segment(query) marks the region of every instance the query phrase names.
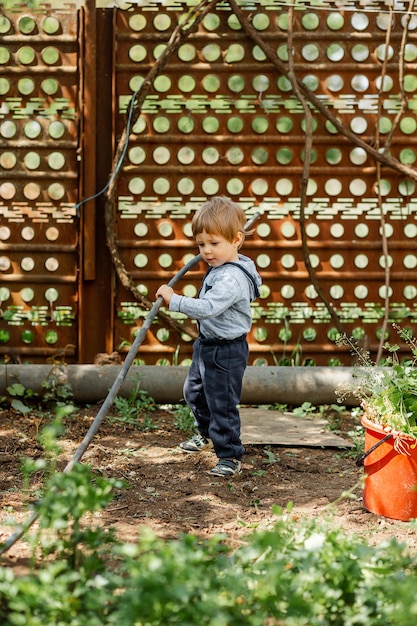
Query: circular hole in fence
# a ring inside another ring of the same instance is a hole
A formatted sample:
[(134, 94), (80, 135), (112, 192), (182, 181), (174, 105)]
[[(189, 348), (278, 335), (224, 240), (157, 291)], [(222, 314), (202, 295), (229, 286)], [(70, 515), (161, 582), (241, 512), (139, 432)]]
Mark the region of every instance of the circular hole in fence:
[(343, 88), (344, 84), (343, 78), (339, 75), (338, 74), (334, 74), (326, 78), (324, 82), (328, 90), (332, 92), (337, 92), (341, 90)]
[(54, 152), (49, 155), (47, 160), (48, 164), (49, 167), (54, 170), (57, 171), (63, 168), (65, 164), (65, 158), (63, 154), (59, 152)]
[(228, 87), (231, 91), (235, 93), (239, 93), (243, 91), (245, 87), (245, 83), (244, 78), (240, 75), (232, 75), (228, 80)]
[(146, 267), (148, 263), (148, 258), (146, 254), (142, 253), (139, 253), (135, 255), (134, 259), (134, 263), (136, 267), (141, 268)]
[(32, 94), (35, 89), (35, 83), (32, 79), (28, 78), (24, 78), (20, 79), (17, 84), (19, 93), (23, 95), (28, 95)]
[(10, 339), (10, 334), (7, 330), (1, 329), (0, 332), (0, 343), (7, 343)]
[(13, 169), (16, 164), (17, 160), (16, 155), (12, 152), (2, 152), (0, 156), (0, 166), (4, 169)]
[(314, 269), (320, 266), (320, 258), (315, 254), (309, 254), (309, 260), (310, 264), (313, 268)]
[(417, 296), (417, 288), (413, 285), (406, 285), (403, 290), (403, 294), (406, 299), (409, 300), (415, 300)]
[(5, 47), (0, 47), (0, 64), (4, 65), (8, 63), (10, 59), (11, 56), (9, 50)]
[(209, 74), (205, 75), (202, 81), (202, 85), (205, 91), (209, 93), (214, 93), (219, 90), (220, 84), (220, 80), (217, 75), (212, 74)]
[(11, 234), (11, 231), (9, 227), (7, 226), (0, 226), (0, 240), (2, 241), (6, 241), (10, 238)]
[(153, 152), (153, 158), (154, 162), (160, 165), (168, 163), (170, 159), (170, 150), (164, 146), (160, 146), (156, 148), (155, 148)]
[(280, 229), (282, 236), (286, 238), (287, 239), (294, 237), (296, 233), (296, 230), (294, 224), (290, 222), (283, 222), (281, 225)]
[(164, 253), (159, 256), (158, 261), (160, 267), (164, 268), (168, 268), (172, 266), (173, 260), (172, 256), (168, 253)]
[(281, 258), (281, 263), (284, 269), (288, 270), (295, 267), (296, 263), (295, 257), (291, 254), (286, 253), (288, 254), (284, 254)]
[(330, 288), (329, 292), (331, 297), (336, 300), (342, 298), (344, 294), (344, 290), (342, 286), (340, 285), (332, 285)]
[(326, 51), (327, 58), (331, 61), (334, 62), (338, 62), (342, 60), (345, 54), (345, 50), (343, 46), (342, 45), (337, 43), (334, 43), (329, 45)]
[(146, 157), (146, 153), (144, 149), (140, 147), (134, 146), (136, 147), (131, 148), (128, 153), (128, 157), (131, 163), (134, 164), (139, 164), (143, 163)]
[[(165, 133), (169, 131), (170, 127), (170, 121), (168, 117), (164, 116), (159, 116), (155, 118), (153, 122), (153, 126), (154, 130), (158, 133)], [(146, 125), (145, 121), (143, 120), (142, 119), (143, 125), (140, 131), (141, 132), (145, 129)], [(135, 132), (139, 132), (136, 129), (135, 129)]]
[(279, 195), (283, 196), (287, 196), (291, 194), (293, 189), (293, 184), (291, 180), (286, 178), (285, 178), (278, 180), (275, 186), (276, 191)]
[(170, 187), (170, 183), (168, 179), (163, 177), (158, 177), (153, 181), (152, 186), (154, 192), (158, 195), (166, 195), (169, 191)]
[(142, 61), (146, 58), (147, 54), (147, 49), (143, 46), (139, 44), (138, 44), (131, 46), (129, 49), (129, 57), (133, 62), (137, 63)]
[(180, 148), (177, 154), (177, 158), (180, 163), (185, 164), (189, 164), (193, 162), (195, 158), (195, 150), (189, 147), (183, 147), (181, 148)]
[(217, 148), (211, 146), (204, 149), (202, 154), (203, 160), (206, 164), (214, 164), (219, 160), (220, 156), (219, 152), (218, 152)]
[[(386, 92), (391, 90), (393, 87), (393, 80), (391, 76), (384, 76), (383, 78), (381, 77), (377, 77), (375, 81), (376, 88), (380, 91)], [(406, 82), (404, 79), (404, 89), (405, 87)]]
[(367, 190), (367, 186), (366, 182), (361, 179), (353, 179), (349, 184), (349, 190), (352, 195), (357, 197), (366, 195)]
[(237, 165), (241, 163), (244, 159), (244, 154), (243, 150), (239, 147), (234, 147), (236, 148), (230, 148), (226, 153), (226, 157), (229, 163), (233, 165)]
[(326, 154), (325, 157), (327, 162), (332, 165), (335, 165), (341, 162), (342, 158), (342, 151), (338, 148), (330, 148), (326, 150)]
[(365, 150), (363, 148), (359, 147), (354, 147), (350, 152), (350, 153), (349, 157), (351, 162), (356, 165), (361, 165), (365, 163), (367, 159), (367, 154)]
[(241, 179), (237, 178), (230, 178), (226, 183), (226, 188), (229, 194), (233, 196), (236, 196), (241, 194), (244, 188), (244, 185)]
[(256, 261), (259, 268), (265, 269), (265, 268), (269, 267), (269, 266), (271, 262), (270, 256), (267, 254), (263, 253), (257, 256), (257, 261)]
[(404, 134), (410, 135), (414, 133), (415, 133), (417, 126), (417, 120), (411, 117), (405, 117), (403, 118), (402, 118), (399, 125), (401, 130)]
[(379, 226), (378, 230), (381, 237), (384, 236), (388, 238), (392, 237), (394, 233), (394, 229), (391, 223), (386, 223), (382, 226)]
[(359, 93), (362, 93), (366, 91), (369, 87), (369, 81), (368, 77), (363, 74), (357, 74), (351, 79), (350, 84), (353, 90)]
[(285, 44), (281, 44), (277, 49), (277, 55), (279, 59), (285, 62), (287, 62), (289, 57), (288, 56), (288, 47), (286, 43)]
[(228, 118), (227, 123), (227, 129), (232, 133), (240, 133), (244, 127), (244, 123), (242, 117), (232, 116)]
[(338, 254), (332, 254), (330, 258), (330, 264), (333, 269), (339, 269), (343, 267), (345, 262), (344, 258), (342, 255)]
[(189, 93), (194, 90), (196, 83), (195, 79), (192, 76), (188, 75), (184, 75), (179, 78), (178, 82), (178, 86), (181, 92), (185, 93)]
[(35, 121), (36, 120), (32, 120), (28, 122), (27, 122), (24, 127), (24, 133), (26, 137), (30, 139), (34, 139), (37, 138), (41, 134), (42, 128), (39, 122)]
[(17, 55), (17, 57), (19, 61), (22, 65), (29, 65), (34, 62), (36, 58), (36, 54), (34, 49), (29, 46), (23, 46), (18, 50)]
[(307, 298), (313, 300), (318, 298), (318, 294), (315, 287), (312, 285), (308, 285), (305, 290), (305, 294)]
[(279, 117), (276, 122), (276, 128), (279, 132), (283, 134), (289, 134), (293, 127), (293, 123), (291, 119), (291, 118), (284, 116), (283, 117)]
[(256, 61), (260, 62), (264, 61), (268, 58), (267, 57), (262, 49), (257, 45), (255, 45), (252, 50), (252, 55), (255, 60)]
[(35, 262), (33, 258), (31, 257), (25, 257), (21, 260), (20, 264), (23, 271), (25, 271), (29, 272), (33, 270), (35, 266)]
[(41, 83), (41, 87), (45, 94), (50, 95), (50, 96), (54, 95), (58, 92), (59, 86), (59, 82), (54, 79), (49, 77), (49, 78), (44, 79)]
[(342, 184), (340, 180), (333, 178), (329, 178), (325, 183), (324, 188), (326, 192), (329, 196), (339, 196), (342, 190)]
[(209, 31), (213, 31), (217, 29), (219, 27), (220, 23), (220, 19), (218, 15), (214, 13), (209, 13), (204, 17), (203, 22), (204, 28)]
[(320, 229), (318, 225), (318, 224), (311, 222), (306, 225), (306, 233), (308, 237), (312, 238), (316, 238), (320, 233)]
[(219, 119), (213, 116), (208, 116), (203, 119), (202, 125), (203, 129), (206, 133), (207, 133), (211, 134), (216, 133), (219, 129), (220, 124)]
[(417, 264), (417, 257), (413, 254), (409, 254), (405, 256), (403, 260), (403, 264), (405, 268), (411, 270), (416, 268)]
[(17, 131), (17, 127), (15, 123), (9, 120), (7, 120), (0, 125), (0, 135), (5, 138), (8, 139), (12, 138), (16, 133)]
[(319, 47), (315, 44), (313, 43), (309, 43), (303, 46), (302, 47), (301, 52), (302, 56), (305, 60), (310, 62), (315, 61), (319, 57), (320, 53)]
[(21, 337), (21, 341), (26, 344), (28, 344), (32, 343), (33, 339), (34, 339), (33, 332), (29, 330), (23, 330), (20, 337)]
[(219, 182), (215, 179), (210, 177), (206, 179), (205, 179), (202, 184), (202, 189), (204, 193), (208, 196), (212, 196), (217, 194), (219, 190)]
[(142, 30), (146, 27), (147, 23), (147, 22), (146, 18), (144, 14), (136, 14), (130, 17), (128, 22), (131, 29), (132, 30), (137, 32)]
[(304, 12), (302, 16), (301, 22), (304, 29), (309, 30), (314, 30), (318, 28), (320, 21), (319, 23), (319, 18), (317, 14), (308, 12)]
[(49, 303), (53, 303), (57, 301), (59, 297), (59, 295), (58, 291), (54, 288), (48, 288), (45, 292), (45, 298)]
[(41, 57), (43, 61), (46, 65), (56, 65), (60, 59), (60, 54), (57, 48), (53, 47), (54, 46), (51, 46), (44, 48), (41, 53)]
[(6, 272), (10, 269), (11, 265), (11, 262), (9, 257), (5, 256), (0, 256), (0, 271), (2, 272)]
[(138, 195), (143, 193), (145, 189), (145, 182), (142, 178), (138, 177), (134, 177), (130, 179), (128, 183), (128, 187), (129, 191), (133, 194)]
[(211, 62), (213, 62), (220, 58), (221, 54), (221, 49), (219, 45), (214, 43), (210, 43), (203, 47), (202, 51), (203, 57), (206, 61)]
[(60, 183), (52, 183), (52, 184), (48, 186), (47, 193), (48, 191), (48, 196), (53, 200), (57, 201), (62, 199), (65, 195), (66, 191), (65, 190), (65, 186)]
[[(178, 119), (177, 126), (179, 131), (185, 134), (191, 133), (194, 129), (194, 125), (195, 125), (194, 121), (191, 117), (185, 116), (187, 117), (181, 117)], [(203, 126), (206, 121), (207, 117), (203, 121)]]
[(59, 260), (54, 257), (50, 257), (45, 260), (45, 267), (47, 271), (52, 272), (56, 272), (59, 268)]
[(146, 237), (149, 231), (147, 224), (140, 222), (141, 223), (137, 223), (134, 227), (134, 232), (137, 237)]
[(240, 44), (231, 44), (228, 48), (225, 55), (224, 59), (226, 63), (231, 63), (238, 62), (244, 59), (245, 51), (244, 47)]
[(291, 299), (294, 297), (295, 293), (295, 289), (293, 285), (287, 284), (282, 286), (281, 291), (280, 289), (281, 297), (284, 299)]
[(155, 16), (153, 20), (153, 24), (156, 30), (161, 31), (165, 31), (169, 29), (171, 25), (171, 18), (168, 14), (164, 13), (160, 13)]
[(26, 16), (22, 16), (18, 21), (18, 28), (21, 33), (27, 35), (32, 34), (37, 30), (35, 21), (32, 17)]
[(354, 294), (356, 298), (362, 300), (368, 297), (368, 287), (362, 284), (360, 284), (354, 287)]
[(276, 158), (277, 162), (283, 165), (285, 165), (291, 162), (293, 157), (293, 153), (291, 149), (284, 147), (286, 148), (281, 148), (277, 151)]
[(289, 80), (286, 76), (281, 76), (277, 81), (277, 85), (280, 90), (284, 92), (288, 92), (292, 90), (291, 82)]
[(46, 239), (49, 241), (56, 241), (59, 237), (59, 229), (54, 226), (50, 226), (52, 227), (48, 227), (45, 233)]
[(304, 329), (302, 335), (303, 333), (303, 337), (306, 341), (311, 342), (315, 340), (317, 336), (317, 331), (313, 328), (309, 327)]
[(339, 238), (343, 237), (345, 230), (343, 225), (335, 223), (331, 225), (330, 230), (330, 234), (335, 238)]
[(316, 91), (320, 83), (318, 77), (314, 75), (307, 75), (303, 77), (302, 81), (305, 86), (311, 91)]
[(361, 13), (357, 12), (359, 13), (354, 13), (351, 17), (351, 24), (354, 29), (355, 30), (359, 31), (363, 31), (367, 29), (369, 24), (369, 20), (368, 16), (364, 13)]
[(355, 266), (359, 269), (364, 269), (368, 266), (369, 260), (366, 254), (359, 254), (355, 256), (354, 261)]
[(185, 62), (189, 62), (193, 60), (196, 56), (196, 51), (195, 46), (189, 43), (188, 43), (181, 45), (178, 50), (178, 56), (181, 61)]
[(366, 132), (368, 124), (366, 118), (362, 117), (354, 117), (350, 122), (350, 127), (352, 131), (356, 134), (362, 134)]
[(32, 183), (27, 183), (23, 188), (23, 194), (26, 199), (31, 200), (35, 200), (40, 197), (41, 191), (41, 187), (36, 183), (30, 182)]
[(4, 199), (9, 200), (13, 198), (15, 196), (16, 192), (16, 188), (14, 184), (10, 183), (4, 183), (0, 185), (0, 196)]
[(256, 231), (259, 237), (264, 238), (268, 237), (270, 235), (271, 231), (271, 227), (266, 223), (262, 223), (257, 226)]
[(177, 188), (179, 192), (183, 195), (188, 195), (192, 194), (195, 188), (195, 184), (191, 178), (186, 177), (181, 179), (180, 179), (177, 184)]
[(368, 46), (367, 46), (363, 44), (357, 44), (352, 47), (351, 51), (351, 55), (354, 60), (358, 62), (362, 62), (366, 60), (369, 56), (370, 52)]
[(404, 234), (407, 238), (411, 239), (414, 239), (417, 235), (417, 225), (413, 223), (409, 223), (404, 226)]

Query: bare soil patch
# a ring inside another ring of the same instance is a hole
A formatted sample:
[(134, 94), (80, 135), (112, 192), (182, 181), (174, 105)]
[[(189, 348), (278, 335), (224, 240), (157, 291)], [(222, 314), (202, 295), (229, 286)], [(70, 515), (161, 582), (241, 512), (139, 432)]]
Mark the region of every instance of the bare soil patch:
[[(293, 502), (293, 516), (328, 517), (339, 527), (366, 537), (371, 545), (393, 536), (413, 546), (417, 545), (416, 531), (412, 524), (383, 518), (367, 512), (362, 505), (360, 480), (363, 473), (348, 450), (252, 445), (247, 447), (242, 474), (232, 479), (216, 478), (207, 473), (217, 460), (211, 450), (195, 455), (182, 453), (176, 445), (186, 437), (174, 426), (175, 418), (170, 411), (160, 409), (149, 415), (155, 428), (144, 432), (127, 423), (105, 420), (81, 461), (102, 475), (122, 478), (129, 484), (108, 506), (106, 510), (94, 515), (94, 523), (115, 528), (120, 539), (127, 542), (135, 542), (144, 526), (152, 528), (161, 538), (172, 539), (183, 533), (190, 533), (206, 538), (222, 532), (231, 546), (238, 545), (253, 528), (266, 528), (274, 522), (273, 505), (284, 507)], [(13, 517), (20, 523), (29, 517), (28, 505), (37, 496), (42, 485), (42, 475), (35, 475), (29, 495), (22, 491), (21, 457), (39, 458), (44, 453), (36, 438), (37, 424), (29, 418), (4, 411), (0, 413), (0, 541), (5, 541), (14, 530), (7, 524), (7, 517)], [(58, 467), (64, 467), (85, 435), (100, 407), (85, 407), (66, 419), (66, 431), (60, 441), (62, 449)], [(3, 564), (18, 567), (27, 560), (28, 550), (25, 541), (18, 541), (3, 558)], [(348, 413), (341, 424), (344, 437), (353, 427), (352, 419)], [(340, 498), (343, 493), (351, 490), (353, 498)]]

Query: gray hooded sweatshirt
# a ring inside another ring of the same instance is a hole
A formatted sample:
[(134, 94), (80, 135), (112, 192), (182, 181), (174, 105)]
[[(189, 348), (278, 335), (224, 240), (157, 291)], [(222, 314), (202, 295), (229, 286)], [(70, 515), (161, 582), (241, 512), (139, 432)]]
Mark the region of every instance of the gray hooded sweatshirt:
[[(234, 339), (248, 333), (252, 324), (252, 319), (250, 303), (259, 295), (258, 289), (262, 282), (255, 265), (251, 259), (239, 253), (237, 263), (226, 263), (218, 267), (212, 267), (205, 277), (198, 298), (194, 298), (173, 294), (169, 307), (170, 311), (181, 312), (190, 318), (198, 320), (200, 334), (206, 338), (225, 339)], [(252, 279), (243, 271), (237, 265), (243, 267), (250, 275)]]

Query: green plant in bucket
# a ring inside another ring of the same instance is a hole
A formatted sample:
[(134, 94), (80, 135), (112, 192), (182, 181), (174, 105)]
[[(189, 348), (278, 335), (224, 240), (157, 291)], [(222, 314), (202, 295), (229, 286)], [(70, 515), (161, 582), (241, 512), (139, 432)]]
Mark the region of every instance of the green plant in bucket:
[(352, 395), (360, 400), (360, 404), (369, 420), (381, 426), (388, 431), (389, 429), (406, 434), (417, 439), (417, 342), (410, 330), (402, 328), (396, 324), (392, 324), (397, 332), (409, 347), (411, 352), (411, 357), (400, 362), (398, 356), (400, 345), (385, 343), (384, 347), (389, 353), (383, 368), (378, 366), (370, 359), (370, 354), (359, 346), (352, 338), (342, 335), (337, 338), (336, 344), (350, 346), (352, 355), (358, 360), (353, 370), (353, 383), (342, 386), (336, 391), (339, 402), (343, 402), (348, 395)]

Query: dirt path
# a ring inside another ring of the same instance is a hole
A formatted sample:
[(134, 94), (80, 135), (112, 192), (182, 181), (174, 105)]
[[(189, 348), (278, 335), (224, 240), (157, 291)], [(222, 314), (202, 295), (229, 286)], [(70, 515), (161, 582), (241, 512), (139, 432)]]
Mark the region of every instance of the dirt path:
[[(378, 543), (384, 538), (392, 536), (417, 546), (417, 533), (411, 524), (379, 517), (364, 510), (361, 499), (361, 470), (348, 452), (337, 449), (291, 448), (276, 446), (248, 446), (242, 474), (230, 480), (211, 477), (207, 471), (216, 463), (213, 452), (205, 451), (195, 456), (181, 453), (176, 445), (185, 437), (175, 428), (173, 415), (166, 410), (150, 414), (155, 430), (142, 432), (126, 424), (104, 422), (82, 460), (104, 475), (124, 478), (130, 485), (103, 511), (93, 516), (102, 526), (114, 526), (121, 541), (135, 542), (143, 525), (152, 528), (159, 536), (170, 539), (181, 533), (191, 533), (204, 537), (224, 532), (229, 543), (238, 545), (252, 528), (267, 527), (275, 519), (271, 510), (274, 504), (285, 508), (289, 502), (293, 503), (292, 516), (331, 516), (333, 523), (349, 532), (355, 532), (367, 537), (370, 543)], [(44, 454), (36, 439), (36, 425), (32, 420), (2, 411), (0, 415), (0, 492), (1, 502), (0, 525), (0, 541), (6, 540), (13, 530), (6, 524), (7, 517), (12, 516), (20, 523), (28, 517), (27, 500), (21, 490), (20, 461), (23, 456), (37, 458)], [(99, 407), (91, 407), (66, 420), (67, 430), (61, 441), (63, 451), (59, 464), (63, 468), (85, 435)], [(20, 540), (8, 553), (3, 563), (17, 565), (24, 562), (28, 554), (26, 543)], [(32, 487), (32, 497), (41, 486), (41, 476), (36, 477)], [(341, 428), (347, 433), (352, 426), (351, 419), (347, 416)], [(339, 499), (342, 493), (353, 489), (354, 499)]]

